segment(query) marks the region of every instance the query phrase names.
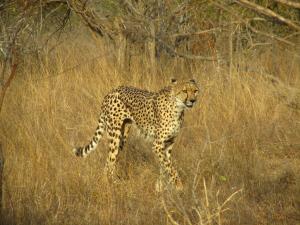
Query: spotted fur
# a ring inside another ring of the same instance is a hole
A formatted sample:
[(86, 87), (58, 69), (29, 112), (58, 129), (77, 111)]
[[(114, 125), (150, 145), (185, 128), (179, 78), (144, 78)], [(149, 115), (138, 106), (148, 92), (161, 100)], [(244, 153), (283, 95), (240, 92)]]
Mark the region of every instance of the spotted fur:
[(75, 155), (81, 157), (86, 157), (91, 151), (95, 150), (104, 132), (107, 132), (109, 140), (109, 154), (106, 166), (108, 175), (113, 176), (115, 169), (115, 164), (119, 152), (125, 144), (132, 122), (147, 136), (153, 138), (153, 151), (158, 157), (161, 167), (167, 174), (169, 181), (175, 185), (177, 189), (182, 189), (182, 184), (177, 171), (174, 167), (171, 160), (171, 152), (175, 139), (179, 132), (183, 119), (185, 109), (193, 106), (196, 100), (199, 90), (195, 80), (191, 80), (178, 82), (172, 79), (171, 85), (162, 89), (157, 92), (151, 92), (131, 87), (122, 86), (112, 91), (105, 97), (103, 101), (96, 131), (90, 142), (86, 146), (75, 148), (74, 151)]

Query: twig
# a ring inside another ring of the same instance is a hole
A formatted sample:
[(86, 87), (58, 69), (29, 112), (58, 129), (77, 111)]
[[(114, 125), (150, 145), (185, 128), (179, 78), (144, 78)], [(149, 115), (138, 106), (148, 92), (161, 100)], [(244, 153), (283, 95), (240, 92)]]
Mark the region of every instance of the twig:
[(162, 204), (165, 212), (170, 221), (173, 225), (179, 225), (179, 223), (175, 221), (175, 220), (168, 210), (166, 205), (165, 202), (164, 198), (162, 196)]
[(172, 37), (181, 37), (190, 36), (199, 35), (206, 34), (212, 32), (219, 31), (222, 29), (220, 28), (211, 28), (213, 29), (209, 29), (196, 32), (190, 33), (184, 33), (174, 34), (170, 36)]
[(238, 190), (236, 191), (227, 198), (220, 207), (222, 209), (234, 196), (240, 192), (242, 192), (243, 189)]
[(247, 49), (245, 50), (249, 50), (248, 51), (258, 46), (261, 46), (272, 45), (272, 43), (268, 42), (264, 43), (252, 43), (250, 47)]

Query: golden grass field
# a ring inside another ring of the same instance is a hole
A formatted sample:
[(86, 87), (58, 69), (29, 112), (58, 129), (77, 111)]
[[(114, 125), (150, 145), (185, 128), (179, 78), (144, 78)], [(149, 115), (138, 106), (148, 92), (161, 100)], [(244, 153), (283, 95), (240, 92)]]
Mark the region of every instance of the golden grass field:
[[(5, 157), (2, 223), (6, 225), (19, 224), (49, 225), (68, 224), (72, 225), (159, 224), (283, 224), (296, 225), (300, 223), (300, 60), (281, 49), (276, 52), (268, 51), (243, 62), (247, 65), (247, 72), (234, 70), (230, 78), (225, 70), (217, 72), (215, 63), (194, 62), (188, 63), (178, 59), (161, 62), (161, 67), (156, 75), (151, 75), (148, 69), (147, 57), (139, 57), (133, 58), (130, 71), (124, 72), (118, 70), (110, 52), (98, 43), (84, 44), (79, 41), (73, 43), (58, 47), (38, 61), (27, 59), (7, 93), (1, 114), (0, 135)], [(185, 121), (174, 148), (174, 160), (184, 183), (184, 190), (181, 195), (169, 189), (160, 194), (155, 191), (155, 184), (159, 176), (159, 165), (151, 150), (151, 143), (146, 142), (133, 131), (125, 148), (119, 155), (118, 172), (121, 178), (117, 184), (109, 184), (104, 176), (103, 171), (108, 150), (107, 140), (104, 138), (98, 148), (85, 159), (76, 158), (72, 153), (72, 148), (87, 143), (96, 127), (101, 100), (112, 89), (121, 84), (130, 85), (151, 90), (157, 90), (169, 84), (170, 77), (181, 79), (194, 77), (202, 87), (199, 100), (194, 108), (186, 112)]]

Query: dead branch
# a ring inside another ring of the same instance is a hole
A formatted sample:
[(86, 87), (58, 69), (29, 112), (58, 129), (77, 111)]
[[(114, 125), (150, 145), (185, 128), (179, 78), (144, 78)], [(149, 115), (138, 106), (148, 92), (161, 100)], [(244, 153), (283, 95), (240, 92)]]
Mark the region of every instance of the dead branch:
[(283, 38), (284, 37), (279, 37), (279, 36), (273, 33), (266, 32), (259, 30), (258, 30), (252, 26), (250, 24), (251, 21), (265, 21), (265, 19), (260, 17), (248, 18), (242, 19), (237, 13), (223, 5), (217, 2), (214, 2), (213, 4), (225, 11), (229, 13), (238, 21), (234, 22), (238, 24), (243, 24), (250, 30), (258, 35), (264, 36), (268, 38), (270, 38), (274, 40), (291, 46), (295, 46), (296, 44), (292, 42), (287, 40), (290, 36), (293, 36), (298, 34), (300, 32), (295, 32)]
[(221, 60), (214, 57), (209, 57), (197, 55), (189, 54), (179, 53), (175, 51), (173, 52), (179, 57), (187, 59), (201, 60), (206, 61), (216, 61)]
[(182, 58), (198, 60), (209, 61), (214, 61), (221, 60), (214, 57), (209, 57), (197, 55), (187, 54), (177, 52), (175, 49), (162, 40), (158, 38), (156, 38), (156, 41), (163, 45), (166, 50), (174, 56), (176, 56)]
[(93, 9), (87, 7), (86, 3), (88, 2), (86, 1), (72, 0), (67, 0), (68, 5), (71, 9), (73, 11), (80, 16), (89, 28), (94, 32), (102, 37), (106, 36), (110, 38), (109, 39), (113, 40), (112, 31), (113, 30), (108, 28), (108, 24), (102, 19), (97, 16), (97, 12), (96, 14)]
[(15, 77), (16, 76), (16, 72), (18, 64), (18, 62), (16, 59), (15, 61), (11, 67), (10, 75), (8, 77), (7, 81), (3, 82), (5, 83), (1, 85), (0, 100), (0, 113), (3, 105), (4, 99), (6, 92), (12, 81)]
[(141, 13), (134, 7), (132, 3), (127, 0), (124, 0), (123, 3), (129, 12), (134, 15), (141, 17), (143, 17)]
[(287, 40), (276, 35), (272, 33), (269, 33), (258, 30), (248, 24), (247, 26), (251, 31), (260, 35), (265, 36), (269, 38), (273, 39), (279, 42), (282, 42), (289, 45), (294, 46), (296, 45), (294, 43)]
[(300, 9), (300, 3), (286, 0), (273, 0), (276, 2), (289, 6), (295, 8)]
[(285, 39), (289, 39), (296, 36), (300, 35), (300, 32), (295, 32), (293, 33), (288, 35), (283, 38)]
[(280, 15), (269, 9), (247, 0), (235, 0), (237, 3), (248, 8), (266, 16), (274, 18), (285, 24), (294, 29), (300, 31), (300, 26), (299, 26), (291, 20), (288, 19)]
[(204, 34), (211, 33), (218, 31), (222, 30), (221, 29), (221, 28), (216, 27), (218, 28), (206, 29), (208, 30), (202, 30), (197, 32), (189, 33), (180, 33), (171, 35), (171, 37), (184, 37), (189, 36), (200, 35)]

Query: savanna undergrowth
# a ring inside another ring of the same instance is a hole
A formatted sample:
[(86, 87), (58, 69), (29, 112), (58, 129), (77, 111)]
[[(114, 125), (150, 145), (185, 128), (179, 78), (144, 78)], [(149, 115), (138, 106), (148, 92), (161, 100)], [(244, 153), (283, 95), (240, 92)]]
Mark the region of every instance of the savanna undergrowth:
[[(235, 68), (230, 78), (225, 68), (217, 72), (215, 63), (189, 62), (179, 59), (161, 60), (154, 76), (147, 68), (147, 58), (133, 58), (129, 71), (120, 71), (114, 63), (113, 55), (99, 44), (95, 46), (83, 46), (75, 43), (59, 47), (53, 52), (44, 55), (39, 61), (28, 59), (7, 93), (1, 114), (0, 139), (3, 145), (5, 159), (4, 184), (4, 217), (0, 219), (3, 224), (81, 224), (276, 224), (299, 224), (300, 175), (300, 128), (299, 59), (293, 58), (286, 59), (284, 54), (276, 55), (272, 63), (268, 53), (258, 55), (244, 62), (248, 65), (246, 70)], [(130, 85), (151, 90), (158, 90), (167, 85), (172, 77), (179, 79), (195, 77), (201, 86), (200, 98), (195, 108), (187, 112), (184, 124), (174, 147), (174, 158), (185, 186), (182, 195), (168, 189), (159, 194), (155, 192), (155, 183), (159, 176), (159, 165), (151, 150), (151, 143), (146, 142), (133, 131), (125, 148), (120, 154), (118, 165), (119, 182), (113, 185), (108, 183), (103, 173), (108, 147), (105, 137), (97, 150), (84, 160), (73, 157), (72, 148), (86, 143), (94, 132), (101, 101), (107, 92), (119, 85)]]

